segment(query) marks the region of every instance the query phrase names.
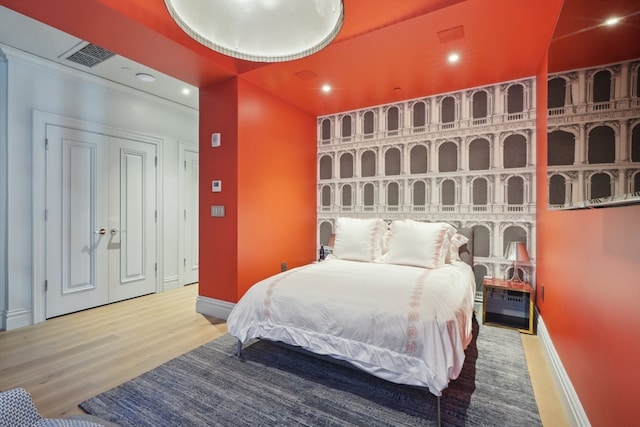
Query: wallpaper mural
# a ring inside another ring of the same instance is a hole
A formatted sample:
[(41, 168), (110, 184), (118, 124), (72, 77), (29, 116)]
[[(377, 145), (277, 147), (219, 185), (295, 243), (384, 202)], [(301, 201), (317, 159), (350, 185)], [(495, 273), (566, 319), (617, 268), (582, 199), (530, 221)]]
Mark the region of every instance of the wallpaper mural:
[(477, 288), (477, 299), (481, 299), (481, 281), (484, 276), (508, 277), (512, 264), (504, 259), (504, 251), (510, 241), (525, 241), (532, 261), (532, 266), (519, 266), (523, 280), (532, 281), (532, 268), (535, 263), (535, 78), (519, 80), (351, 111), (318, 118), (318, 245), (327, 245), (337, 217), (379, 217), (389, 221), (405, 218), (431, 222), (446, 221), (457, 227), (473, 227), (475, 234), (475, 269)]
[(584, 201), (598, 202), (592, 199), (602, 199), (640, 191), (640, 58), (620, 63), (598, 66), (549, 75), (548, 86), (548, 160), (549, 208), (568, 208), (578, 206)]

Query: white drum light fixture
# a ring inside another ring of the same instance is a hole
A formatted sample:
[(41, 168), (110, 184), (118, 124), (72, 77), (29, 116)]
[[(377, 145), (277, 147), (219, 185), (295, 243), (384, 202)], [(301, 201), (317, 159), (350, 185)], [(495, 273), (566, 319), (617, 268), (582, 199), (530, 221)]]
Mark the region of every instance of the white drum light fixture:
[(216, 51), (235, 58), (257, 62), (280, 62), (302, 58), (320, 50), (329, 44), (338, 34), (343, 24), (343, 0), (165, 0), (166, 7), (174, 20), (186, 33), (200, 43)]

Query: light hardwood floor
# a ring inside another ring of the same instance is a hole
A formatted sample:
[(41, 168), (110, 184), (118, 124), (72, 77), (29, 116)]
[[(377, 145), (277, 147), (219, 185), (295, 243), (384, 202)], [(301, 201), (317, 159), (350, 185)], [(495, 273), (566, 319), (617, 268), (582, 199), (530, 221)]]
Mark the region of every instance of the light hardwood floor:
[[(83, 412), (77, 405), (82, 401), (107, 390), (226, 333), (226, 325), (223, 320), (206, 317), (195, 312), (197, 285), (191, 285), (180, 289), (142, 297), (52, 319), (36, 325), (7, 332), (0, 332), (0, 390), (24, 386), (31, 394), (42, 416), (53, 418)], [(556, 427), (569, 425), (550, 376), (538, 337), (523, 335), (523, 344), (543, 425)]]

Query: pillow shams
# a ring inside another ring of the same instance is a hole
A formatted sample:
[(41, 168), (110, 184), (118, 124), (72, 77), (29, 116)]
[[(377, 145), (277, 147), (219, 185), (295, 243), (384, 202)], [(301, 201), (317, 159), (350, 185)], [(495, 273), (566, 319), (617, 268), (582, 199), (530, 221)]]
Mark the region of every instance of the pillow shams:
[(437, 268), (445, 264), (449, 253), (451, 239), (455, 234), (455, 228), (448, 223), (427, 223), (410, 220), (396, 220), (391, 223), (391, 234), (388, 251), (384, 257), (384, 262), (392, 264), (408, 265), (426, 268)]
[(381, 219), (374, 218), (370, 219), (342, 218), (338, 218), (336, 222), (335, 235), (335, 240), (333, 248), (333, 255), (337, 258), (347, 260), (371, 262), (381, 261), (382, 253), (382, 238), (388, 225)]
[(444, 262), (447, 264), (453, 263), (452, 262), (461, 260), (459, 252), (461, 247), (466, 244), (470, 240), (465, 236), (456, 232), (451, 238), (449, 248), (448, 254)]

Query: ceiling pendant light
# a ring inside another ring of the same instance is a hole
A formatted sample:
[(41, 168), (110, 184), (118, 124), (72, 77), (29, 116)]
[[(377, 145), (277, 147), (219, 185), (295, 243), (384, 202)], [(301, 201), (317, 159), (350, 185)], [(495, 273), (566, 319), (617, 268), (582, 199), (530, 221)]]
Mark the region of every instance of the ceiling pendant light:
[(200, 43), (216, 51), (235, 58), (258, 62), (279, 62), (297, 59), (313, 54), (328, 45), (338, 35), (343, 23), (343, 0), (165, 0), (166, 7), (174, 20), (187, 34)]

